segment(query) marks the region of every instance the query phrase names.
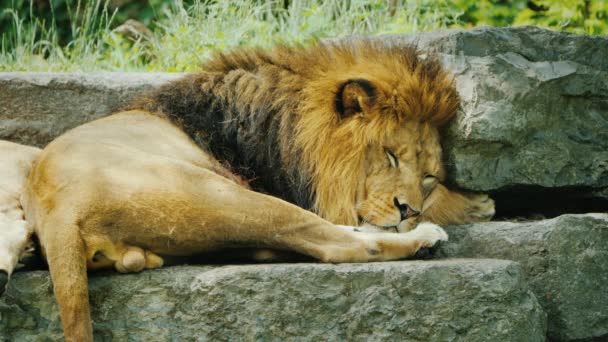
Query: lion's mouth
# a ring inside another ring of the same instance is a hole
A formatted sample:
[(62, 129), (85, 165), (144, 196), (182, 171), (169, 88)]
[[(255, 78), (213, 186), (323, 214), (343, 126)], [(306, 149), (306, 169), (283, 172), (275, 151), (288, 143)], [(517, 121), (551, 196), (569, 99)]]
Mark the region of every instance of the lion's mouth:
[(369, 221), (363, 217), (362, 216), (358, 216), (359, 226), (361, 228), (360, 231), (375, 232), (385, 232), (398, 233), (401, 231), (398, 226), (402, 223), (395, 225), (383, 225), (375, 224)]
[(391, 232), (398, 233), (399, 231), (398, 226), (384, 226), (372, 224), (372, 223), (360, 220), (359, 228), (360, 231), (371, 232)]

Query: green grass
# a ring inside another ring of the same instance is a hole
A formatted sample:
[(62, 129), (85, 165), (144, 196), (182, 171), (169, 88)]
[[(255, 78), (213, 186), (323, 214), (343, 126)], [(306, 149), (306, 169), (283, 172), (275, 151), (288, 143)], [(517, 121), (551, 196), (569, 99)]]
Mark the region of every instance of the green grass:
[(337, 37), (352, 34), (369, 34), (414, 32), (446, 27), (455, 20), (457, 13), (451, 13), (442, 1), (431, 5), (425, 2), (415, 1), (406, 2), (391, 15), (387, 15), (389, 7), (377, 1), (334, 1), (297, 0), (286, 10), (282, 5), (282, 1), (268, 1), (261, 3), (243, 0), (229, 1), (196, 1), (188, 7), (177, 1), (160, 14), (153, 36), (134, 40), (110, 29), (112, 22), (112, 15), (105, 4), (98, 0), (92, 6), (74, 8), (74, 17), (83, 17), (79, 25), (72, 25), (73, 40), (65, 47), (58, 44), (57, 32), (52, 25), (35, 20), (26, 23), (13, 12), (14, 29), (3, 37), (0, 55), (0, 71), (85, 71), (108, 70), (161, 71), (186, 71), (195, 69), (213, 50), (245, 45), (252, 46), (269, 46), (278, 42), (304, 42), (324, 37)]
[(585, 33), (608, 33), (605, 20), (608, 9), (608, 0), (593, 1), (590, 8), (586, 0), (536, 1), (541, 4), (549, 3), (548, 10), (543, 11), (541, 16), (527, 9), (525, 0), (514, 0), (506, 6), (505, 1), (491, 0), (472, 1), (468, 0), (404, 0), (392, 1), (370, 0), (292, 0), (286, 9), (283, 1), (254, 1), (236, 0), (230, 1), (196, 0), (187, 6), (176, 0), (163, 4), (156, 15), (151, 36), (135, 38), (127, 36), (113, 29), (118, 23), (113, 22), (116, 12), (110, 11), (106, 0), (92, 0), (84, 7), (78, 0), (68, 7), (68, 14), (71, 19), (71, 40), (66, 44), (62, 44), (56, 23), (37, 19), (31, 12), (26, 21), (15, 11), (8, 8), (3, 15), (11, 17), (11, 28), (2, 34), (0, 49), (0, 71), (194, 71), (213, 50), (241, 46), (270, 46), (279, 42), (305, 42), (326, 37), (339, 37), (352, 34), (373, 35), (392, 33), (410, 33), (450, 27), (468, 27), (480, 24), (510, 25), (515, 24), (537, 24), (547, 27)]

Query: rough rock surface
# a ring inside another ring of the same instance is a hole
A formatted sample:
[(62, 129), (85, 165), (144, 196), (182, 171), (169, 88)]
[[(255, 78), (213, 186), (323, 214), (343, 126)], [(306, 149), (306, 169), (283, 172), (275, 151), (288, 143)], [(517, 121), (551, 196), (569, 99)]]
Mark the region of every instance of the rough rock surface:
[(601, 341), (608, 341), (608, 214), (588, 214), (586, 215), (565, 215), (549, 220), (517, 223), (509, 222), (493, 222), (449, 227), (445, 230), (450, 234), (450, 241), (440, 247), (440, 255), (452, 257), (474, 257), (507, 259), (519, 262), (527, 280), (548, 315), (548, 335), (552, 340), (559, 341), (586, 340)]
[(390, 37), (396, 41), (417, 42), (421, 49), (442, 54), (444, 62), (456, 74), (456, 82), (462, 101), (462, 110), (450, 128), (446, 151), (453, 179), (460, 186), (474, 190), (486, 191), (524, 185), (532, 185), (552, 188), (584, 187), (588, 195), (607, 196), (596, 192), (608, 188), (608, 36), (587, 36), (556, 32), (535, 27), (501, 28), (482, 27), (470, 30), (435, 31), (419, 35)]
[(59, 135), (71, 128), (114, 112), (131, 101), (135, 95), (171, 80), (180, 77), (180, 74), (158, 73), (109, 73), (87, 74), (35, 73), (0, 73), (0, 139), (9, 140), (14, 142), (42, 147)]
[[(320, 264), (293, 264), (230, 266), (179, 266), (144, 272), (138, 275), (96, 274), (89, 279), (96, 341), (172, 341), (207, 340), (230, 341), (238, 340), (369, 341), (383, 340), (404, 341), (545, 341), (545, 314), (523, 279), (520, 267), (514, 262), (488, 259), (464, 260), (390, 262), (386, 263), (330, 265)], [(37, 271), (16, 274), (0, 303), (0, 335), (12, 341), (60, 340), (61, 331), (48, 273)]]

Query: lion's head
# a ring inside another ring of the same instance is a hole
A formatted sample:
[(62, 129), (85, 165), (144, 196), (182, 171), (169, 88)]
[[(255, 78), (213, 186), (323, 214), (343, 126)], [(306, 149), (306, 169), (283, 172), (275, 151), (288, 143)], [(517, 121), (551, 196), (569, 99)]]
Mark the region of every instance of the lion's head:
[(310, 59), (300, 61), (308, 70), (300, 108), (300, 115), (295, 130), (295, 145), (301, 148), (302, 160), (310, 175), (315, 207), (321, 216), (335, 223), (354, 225), (365, 223), (384, 228), (395, 227), (402, 231), (412, 229), (422, 209), (423, 200), (445, 176), (441, 160), (439, 128), (453, 117), (460, 102), (450, 75), (443, 70), (437, 60), (432, 58), (421, 58), (415, 48), (404, 46), (391, 46), (371, 40), (352, 43), (334, 43), (320, 44), (307, 55)]

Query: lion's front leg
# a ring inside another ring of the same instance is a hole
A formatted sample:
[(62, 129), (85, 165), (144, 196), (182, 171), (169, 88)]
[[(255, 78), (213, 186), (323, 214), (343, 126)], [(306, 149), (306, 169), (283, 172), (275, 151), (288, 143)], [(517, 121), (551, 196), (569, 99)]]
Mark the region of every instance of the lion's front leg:
[(440, 225), (461, 224), (488, 221), (494, 216), (495, 212), (494, 201), (485, 194), (471, 194), (459, 193), (448, 189), (439, 183), (434, 190), (424, 202), (422, 216), (422, 221), (429, 221)]
[[(201, 206), (193, 213), (193, 217), (205, 217), (222, 223), (216, 228), (197, 232), (189, 236), (185, 234), (180, 235), (184, 242), (192, 242), (201, 238), (200, 243), (205, 245), (268, 248), (283, 251), (290, 251), (309, 256), (324, 262), (340, 263), (345, 262), (365, 262), (403, 259), (413, 257), (419, 249), (435, 245), (437, 241), (447, 239), (445, 232), (438, 226), (431, 224), (424, 224), (409, 232), (403, 234), (358, 232), (352, 227), (337, 226), (306, 210), (274, 197), (251, 191), (219, 179), (215, 179), (206, 184), (207, 189), (203, 189), (206, 201), (197, 203)], [(235, 198), (242, 204), (235, 210)], [(222, 192), (210, 190), (221, 187)]]
[[(402, 234), (398, 234), (373, 226), (356, 226), (335, 225), (335, 227), (355, 237), (359, 240), (363, 240), (363, 248), (356, 243), (350, 248), (343, 246), (339, 243), (333, 242), (329, 238), (321, 260), (329, 262), (379, 261), (408, 258), (425, 259), (432, 257), (434, 251), (439, 242), (448, 240), (448, 235), (442, 228), (435, 224), (429, 222), (425, 222), (420, 224), (414, 229)], [(250, 258), (259, 262), (282, 262), (294, 260), (294, 254), (289, 252), (269, 249), (257, 249), (252, 251)], [(333, 227), (327, 230), (333, 231)], [(359, 254), (363, 256), (353, 256)]]
[[(337, 227), (342, 230), (354, 234), (358, 238), (364, 241), (365, 245), (365, 252), (369, 255), (367, 261), (384, 261), (401, 259), (415, 257), (419, 251), (435, 247), (441, 241), (448, 241), (448, 234), (440, 227), (432, 223), (426, 222), (419, 224), (415, 229), (401, 234), (382, 232), (362, 232), (358, 227), (344, 226), (338, 225)], [(349, 260), (348, 251), (337, 248), (331, 248), (330, 245), (329, 256), (323, 261), (334, 262), (344, 262), (361, 261), (359, 260)]]

